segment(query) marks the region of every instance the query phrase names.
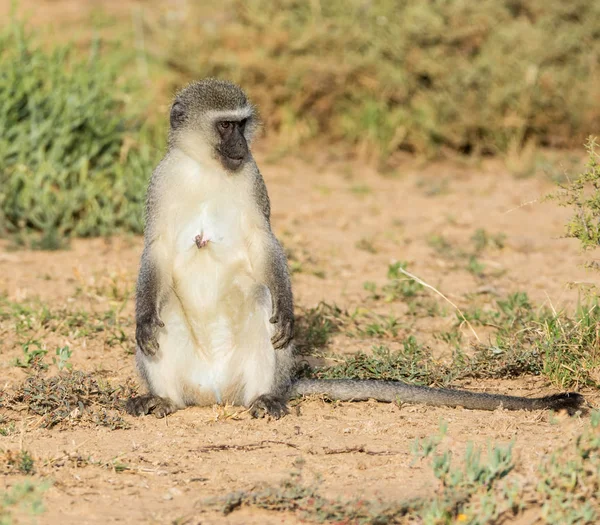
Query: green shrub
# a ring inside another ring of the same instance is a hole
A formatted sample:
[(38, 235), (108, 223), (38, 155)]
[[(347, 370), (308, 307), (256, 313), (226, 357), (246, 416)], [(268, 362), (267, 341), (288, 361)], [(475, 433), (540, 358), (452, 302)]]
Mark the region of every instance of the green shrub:
[[(560, 205), (571, 209), (572, 215), (566, 226), (566, 237), (579, 239), (582, 248), (587, 249), (597, 248), (600, 244), (600, 151), (595, 137), (589, 137), (586, 146), (588, 153), (588, 162), (586, 168), (582, 173), (570, 178), (568, 182), (560, 185), (561, 191), (547, 197), (557, 200)], [(590, 266), (598, 267), (597, 263)]]
[(207, 75), (225, 76), (244, 85), (258, 104), (270, 130), (275, 130), (290, 144), (316, 136), (342, 140), (358, 145), (360, 150), (386, 155), (398, 149), (432, 153), (446, 146), (460, 151), (501, 152), (518, 148), (531, 138), (541, 143), (574, 146), (600, 125), (600, 31), (600, 3), (587, 0), (483, 0), (478, 2), (438, 0), (419, 2), (403, 0), (302, 2), (295, 0), (229, 0), (220, 15), (186, 16), (182, 26), (174, 27), (166, 63), (189, 79)]
[(70, 236), (91, 236), (106, 235), (119, 230), (141, 232), (145, 186), (154, 162), (152, 150), (144, 137), (148, 135), (124, 108), (124, 102), (118, 95), (127, 89), (115, 86), (123, 79), (117, 75), (118, 65), (100, 58), (98, 41), (92, 48), (87, 59), (76, 55), (72, 48), (59, 48), (48, 52), (37, 46), (21, 24), (14, 21), (0, 31), (0, 201), (0, 234), (39, 232), (38, 246), (48, 248), (58, 247)]

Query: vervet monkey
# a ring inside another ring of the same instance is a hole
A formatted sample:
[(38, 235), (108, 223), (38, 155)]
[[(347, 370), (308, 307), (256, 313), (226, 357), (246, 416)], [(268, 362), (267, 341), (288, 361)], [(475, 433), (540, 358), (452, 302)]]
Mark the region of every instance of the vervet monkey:
[(170, 111), (170, 128), (167, 152), (152, 174), (147, 195), (145, 241), (136, 293), (136, 363), (150, 393), (129, 400), (126, 410), (135, 415), (152, 413), (161, 418), (185, 406), (227, 403), (248, 406), (254, 416), (270, 415), (276, 419), (286, 414), (289, 397), (320, 393), (334, 399), (396, 401), (492, 410), (501, 406), (507, 409), (566, 409), (572, 412), (584, 402), (579, 394), (567, 393), (535, 399), (415, 386), (393, 381), (365, 380), (310, 380), (293, 378), (293, 299), (286, 257), (270, 226), (270, 203), (266, 187), (249, 147), (258, 123), (255, 109), (241, 88), (224, 80), (208, 79), (190, 84), (176, 95)]

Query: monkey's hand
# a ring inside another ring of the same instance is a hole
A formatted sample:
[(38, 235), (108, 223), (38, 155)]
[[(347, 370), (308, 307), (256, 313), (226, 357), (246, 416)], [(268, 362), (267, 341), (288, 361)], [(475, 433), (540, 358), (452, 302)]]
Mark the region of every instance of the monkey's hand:
[(275, 331), (272, 337), (272, 343), (275, 349), (285, 348), (290, 343), (294, 336), (294, 316), (292, 308), (287, 308), (285, 304), (279, 304), (275, 301), (273, 309), (273, 314), (270, 320), (275, 326)]
[(156, 354), (159, 348), (157, 337), (158, 329), (164, 327), (164, 323), (160, 319), (157, 313), (140, 317), (136, 321), (136, 342), (141, 351), (146, 355), (150, 356)]

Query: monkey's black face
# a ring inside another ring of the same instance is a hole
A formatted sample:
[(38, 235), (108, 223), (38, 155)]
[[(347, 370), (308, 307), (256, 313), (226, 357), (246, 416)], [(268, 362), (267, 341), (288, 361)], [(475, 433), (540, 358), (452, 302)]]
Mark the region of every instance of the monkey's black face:
[(216, 122), (216, 129), (221, 140), (216, 149), (224, 168), (230, 171), (236, 171), (242, 166), (247, 159), (249, 150), (244, 134), (246, 119), (238, 121), (220, 121)]

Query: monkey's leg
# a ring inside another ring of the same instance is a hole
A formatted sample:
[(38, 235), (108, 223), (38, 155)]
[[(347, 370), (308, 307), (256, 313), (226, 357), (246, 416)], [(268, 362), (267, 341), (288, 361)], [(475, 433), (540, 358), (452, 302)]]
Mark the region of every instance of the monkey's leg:
[(243, 367), (244, 392), (243, 399), (244, 405), (249, 406), (253, 417), (262, 417), (268, 415), (276, 419), (281, 417), (287, 413), (287, 399), (286, 394), (289, 387), (289, 370), (287, 370), (287, 354), (285, 349), (275, 351), (271, 340), (274, 328), (270, 320), (272, 313), (272, 304), (271, 293), (266, 285), (254, 285), (246, 302), (247, 307), (246, 320), (239, 335), (239, 346), (243, 349), (245, 361)]
[(131, 398), (126, 404), (126, 411), (130, 414), (136, 416), (146, 415), (152, 413), (158, 418), (162, 418), (176, 411), (179, 408), (169, 400), (152, 394), (147, 394), (142, 396)]
[(290, 344), (287, 348), (281, 349), (275, 351), (275, 369), (273, 385), (269, 393), (258, 396), (251, 404), (251, 415), (257, 418), (269, 415), (277, 420), (289, 412), (287, 406), (288, 394), (291, 384), (291, 372), (293, 365), (293, 356), (292, 347)]
[(186, 406), (185, 387), (188, 378), (184, 376), (185, 371), (192, 368), (195, 358), (193, 346), (187, 326), (180, 309), (173, 301), (164, 308), (163, 316), (165, 327), (161, 329), (158, 335), (159, 351), (154, 355), (146, 355), (138, 349), (136, 355), (137, 366), (141, 376), (148, 388), (149, 394), (131, 399), (127, 404), (126, 409), (132, 415), (141, 415), (152, 414), (160, 418), (172, 413)]

